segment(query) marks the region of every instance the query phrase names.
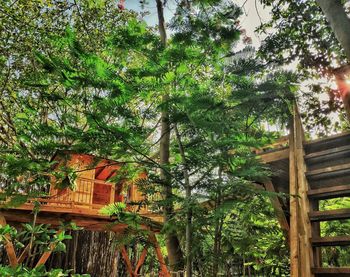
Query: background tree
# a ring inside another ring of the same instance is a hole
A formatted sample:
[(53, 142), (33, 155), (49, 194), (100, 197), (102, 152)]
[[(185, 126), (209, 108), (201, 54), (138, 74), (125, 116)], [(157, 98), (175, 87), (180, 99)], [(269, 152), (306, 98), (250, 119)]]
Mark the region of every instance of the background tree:
[[(264, 66), (252, 57), (246, 60), (238, 58), (243, 54), (234, 52), (234, 44), (239, 38), (239, 8), (230, 2), (221, 1), (213, 5), (211, 1), (180, 2), (171, 24), (172, 34), (164, 48), (157, 32), (145, 24), (137, 14), (125, 10), (121, 11), (109, 1), (92, 4), (87, 2), (55, 2), (51, 10), (47, 8), (52, 2), (28, 8), (28, 13), (32, 8), (34, 27), (27, 30), (28, 25), (15, 27), (9, 36), (15, 39), (18, 27), (23, 33), (22, 39), (35, 46), (35, 51), (29, 51), (16, 44), (20, 58), (16, 61), (17, 51), (4, 51), (4, 70), (11, 68), (9, 79), (4, 82), (4, 109), (2, 125), (11, 140), (5, 140), (1, 150), (2, 176), (6, 181), (5, 192), (17, 204), (26, 200), (22, 197), (16, 197), (17, 191), (25, 191), (34, 196), (44, 194), (49, 184), (48, 174), (52, 174), (50, 158), (56, 149), (88, 153), (124, 162), (126, 175), (120, 177), (131, 179), (146, 168), (149, 174), (149, 181), (144, 184), (145, 195), (163, 195), (161, 201), (152, 201), (156, 208), (171, 207), (171, 220), (165, 224), (164, 233), (179, 236), (182, 248), (186, 250), (187, 272), (191, 274), (193, 264), (197, 272), (204, 263), (196, 258), (204, 251), (204, 240), (214, 237), (209, 246), (217, 256), (210, 256), (204, 272), (216, 275), (226, 267), (218, 257), (234, 247), (237, 254), (252, 258), (253, 254), (241, 254), (249, 250), (235, 244), (223, 246), (232, 227), (241, 221), (230, 221), (225, 213), (239, 214), (232, 210), (246, 199), (255, 199), (257, 192), (252, 189), (252, 182), (264, 180), (269, 175), (251, 153), (251, 148), (270, 142), (276, 134), (264, 132), (265, 121), (285, 122), (289, 115), (288, 106), (295, 90), (295, 76), (286, 73), (264, 74)], [(62, 22), (58, 30), (45, 29), (37, 36), (35, 27), (52, 26), (43, 24), (40, 20), (52, 20), (53, 16), (44, 17), (54, 11)], [(62, 182), (62, 187), (73, 187), (75, 173), (67, 168), (56, 174)], [(20, 20), (26, 3), (18, 1), (7, 4), (5, 14), (19, 13), (16, 19)], [(164, 133), (169, 141), (169, 160), (160, 161), (159, 141), (164, 139)], [(160, 114), (167, 112), (166, 127), (159, 137)], [(203, 211), (202, 201), (209, 200), (214, 202), (214, 209)], [(201, 236), (202, 228), (207, 228), (206, 236)], [(19, 62), (17, 72), (12, 60)], [(7, 28), (11, 29), (10, 22), (5, 21)], [(181, 235), (186, 228), (186, 237)], [(46, 15), (37, 17), (38, 12)], [(24, 36), (27, 31), (32, 36)], [(109, 181), (117, 182), (116, 178)]]
[[(343, 102), (341, 91), (330, 84), (334, 81), (334, 76), (339, 76), (337, 69), (345, 66), (348, 62), (343, 48), (339, 43), (330, 27), (324, 14), (316, 1), (293, 1), (293, 2), (281, 0), (273, 1), (266, 1), (264, 0), (260, 2), (270, 8), (272, 16), (270, 21), (261, 25), (258, 29), (259, 32), (266, 34), (259, 52), (266, 62), (272, 65), (287, 66), (297, 65), (297, 70), (301, 80), (304, 80), (305, 87), (302, 91), (301, 102), (305, 108), (302, 112), (308, 130), (317, 130), (321, 135), (328, 131), (335, 129), (346, 128), (347, 125), (345, 117), (346, 113), (341, 112)], [(336, 111), (340, 111), (340, 119), (332, 123), (330, 118), (337, 116)], [(320, 96), (321, 92), (325, 95)], [(348, 14), (347, 8), (344, 8)]]

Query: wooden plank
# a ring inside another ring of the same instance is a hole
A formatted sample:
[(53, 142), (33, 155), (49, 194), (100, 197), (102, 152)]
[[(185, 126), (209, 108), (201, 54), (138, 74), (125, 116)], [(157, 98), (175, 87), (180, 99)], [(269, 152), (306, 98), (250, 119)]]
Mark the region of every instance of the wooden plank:
[(350, 218), (350, 208), (346, 208), (348, 209), (341, 209), (325, 211), (313, 211), (309, 213), (310, 220), (314, 222), (319, 221), (326, 221), (342, 219), (346, 219)]
[(348, 136), (350, 135), (350, 131), (347, 131), (340, 133), (325, 137), (312, 140), (305, 142), (305, 145), (311, 145), (334, 140), (344, 137)]
[(281, 160), (288, 159), (289, 155), (289, 148), (285, 148), (277, 151), (272, 152), (264, 153), (259, 154), (259, 156), (264, 163), (268, 163)]
[[(347, 274), (346, 276), (350, 276), (348, 274), (350, 274), (350, 268), (348, 267), (341, 267), (337, 268), (333, 267), (328, 268), (316, 267), (317, 268), (313, 268), (312, 271), (315, 274)], [(335, 275), (337, 276), (339, 275)]]
[(350, 145), (345, 145), (347, 146), (337, 147), (333, 148), (317, 152), (314, 152), (307, 155), (305, 157), (306, 160), (320, 158), (325, 158), (329, 155), (331, 155), (339, 153), (346, 152), (350, 151)]
[[(51, 244), (50, 242), (49, 248), (50, 250), (43, 253), (36, 265), (35, 268), (39, 267), (40, 266), (45, 264), (48, 259), (55, 248), (57, 244), (57, 242), (52, 242)], [(58, 235), (64, 230), (58, 230), (56, 234), (57, 235)]]
[(336, 236), (334, 237), (320, 237), (312, 238), (312, 245), (316, 247), (327, 246), (343, 246), (350, 245), (350, 236)]
[[(126, 224), (112, 224), (116, 221), (108, 217), (98, 216), (91, 217), (79, 215), (67, 214), (59, 214), (48, 212), (39, 212), (37, 219), (37, 223), (42, 224), (49, 224), (53, 226), (60, 226), (62, 221), (71, 221), (75, 223), (80, 227), (84, 227), (86, 230), (97, 231), (104, 231), (108, 230), (116, 232), (123, 232), (129, 226)], [(31, 211), (13, 210), (4, 210), (2, 212), (7, 219), (11, 224), (16, 223), (24, 223), (32, 221), (32, 216)], [(154, 232), (159, 232), (162, 227), (162, 225), (153, 221), (151, 225), (142, 225), (141, 228), (148, 230), (150, 229)]]
[[(319, 175), (327, 175), (327, 173), (333, 173), (339, 171), (346, 171), (350, 169), (350, 163), (346, 163), (348, 164), (344, 164), (333, 166), (328, 167), (314, 170), (310, 171), (306, 173), (307, 177), (314, 177)], [(325, 176), (321, 176), (323, 177)]]
[[(8, 234), (6, 234), (4, 244), (5, 248), (9, 261), (11, 267), (15, 267), (18, 266), (18, 262), (13, 244), (11, 238), (12, 237)], [(0, 216), (0, 224), (1, 226), (5, 226), (7, 225), (5, 217), (4, 217), (2, 213)]]
[(323, 199), (327, 199), (341, 197), (350, 196), (350, 184), (348, 185), (344, 185), (338, 186), (328, 187), (317, 189), (309, 190), (308, 193), (309, 198), (315, 199), (319, 199), (319, 200)]

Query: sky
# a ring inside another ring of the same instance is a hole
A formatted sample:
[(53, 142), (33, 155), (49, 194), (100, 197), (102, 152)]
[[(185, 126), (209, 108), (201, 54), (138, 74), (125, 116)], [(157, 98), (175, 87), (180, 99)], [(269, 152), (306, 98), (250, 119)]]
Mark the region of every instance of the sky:
[[(241, 28), (246, 30), (246, 35), (252, 38), (252, 44), (256, 49), (260, 47), (261, 42), (264, 38), (264, 36), (255, 32), (256, 28), (262, 23), (265, 23), (270, 20), (271, 16), (271, 12), (270, 8), (263, 6), (260, 2), (260, 0), (231, 0), (243, 9), (243, 14), (240, 19)], [(147, 11), (147, 15), (143, 18), (148, 24), (152, 26), (156, 26), (158, 22), (156, 4), (156, 0), (148, 0), (144, 10), (141, 9), (140, 0), (125, 0), (125, 7), (138, 12)], [(166, 22), (169, 22), (175, 12), (175, 8), (176, 6), (175, 1), (179, 0), (168, 0), (164, 12)], [(284, 67), (284, 69), (289, 70), (296, 70), (297, 61), (291, 64)], [(300, 84), (300, 90), (307, 90), (308, 82), (304, 82)], [(243, 48), (244, 44), (238, 44), (236, 50), (238, 51)], [(328, 98), (327, 94), (319, 96), (324, 100)], [(332, 115), (332, 121), (337, 120), (338, 117), (336, 115)], [(316, 134), (310, 134), (313, 136)]]
[[(259, 0), (236, 0), (238, 1), (231, 0), (243, 9), (243, 14), (241, 18), (241, 27), (246, 30), (248, 36), (252, 37), (253, 46), (258, 47), (262, 38), (262, 37), (254, 32), (256, 28), (260, 25), (261, 21), (264, 22), (268, 21), (270, 17), (269, 10), (265, 8), (261, 5)], [(150, 25), (155, 26), (157, 23), (157, 15), (156, 4), (155, 0), (147, 0), (148, 4), (145, 5), (145, 9), (149, 14), (144, 17), (145, 21)], [(175, 11), (175, 0), (168, 0), (164, 12), (165, 18), (167, 22), (171, 18)], [(138, 12), (142, 11), (139, 0), (125, 0), (125, 7)]]

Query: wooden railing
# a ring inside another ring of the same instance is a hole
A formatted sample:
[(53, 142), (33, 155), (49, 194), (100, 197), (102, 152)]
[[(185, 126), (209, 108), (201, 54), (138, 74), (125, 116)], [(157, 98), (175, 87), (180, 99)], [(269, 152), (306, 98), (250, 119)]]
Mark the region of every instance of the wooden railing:
[[(65, 189), (61, 190), (53, 188), (51, 188), (49, 196), (29, 199), (26, 204), (33, 204), (37, 201), (42, 205), (48, 207), (55, 207), (67, 209), (72, 209), (76, 208), (94, 210), (97, 214), (99, 209), (106, 205), (102, 204), (93, 204), (94, 184), (100, 184), (107, 185), (111, 186), (110, 194), (109, 203), (113, 203), (115, 201), (114, 197), (115, 189), (113, 184), (108, 184), (103, 181), (95, 179), (90, 179), (82, 177), (78, 177), (76, 180), (76, 186), (75, 190)], [(137, 212), (141, 214), (147, 214), (151, 213), (148, 207), (144, 205), (140, 208), (135, 204), (128, 204), (130, 203), (134, 203), (141, 200), (139, 199), (124, 199), (124, 201), (127, 205), (127, 210)]]

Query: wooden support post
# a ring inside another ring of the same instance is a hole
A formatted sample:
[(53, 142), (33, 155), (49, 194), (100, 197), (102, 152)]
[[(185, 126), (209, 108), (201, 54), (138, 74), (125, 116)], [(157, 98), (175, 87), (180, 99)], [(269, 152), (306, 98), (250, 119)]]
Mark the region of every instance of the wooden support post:
[[(55, 248), (57, 244), (56, 242), (52, 242), (51, 244), (50, 242), (49, 248), (50, 250), (46, 252), (44, 252), (39, 260), (36, 265), (35, 268), (39, 267), (41, 265), (45, 264), (48, 259)], [(56, 234), (57, 235), (61, 233), (62, 231), (63, 230), (58, 230)]]
[(289, 180), (290, 202), (290, 230), (289, 235), (290, 243), (290, 271), (291, 277), (300, 277), (299, 258), (299, 252), (298, 219), (298, 203), (297, 192), (298, 188), (296, 167), (295, 152), (294, 120), (293, 120), (290, 128), (289, 151)]
[(129, 258), (125, 246), (122, 246), (121, 248), (121, 252), (123, 259), (124, 259), (127, 270), (130, 276), (130, 277), (134, 277), (135, 275), (133, 271), (131, 263)]
[(290, 182), (290, 192), (291, 196), (290, 201), (290, 242), (291, 264), (291, 277), (309, 277), (313, 276), (311, 269), (313, 265), (313, 258), (311, 242), (311, 226), (308, 215), (310, 207), (307, 195), (308, 189), (308, 183), (305, 175), (306, 167), (304, 157), (304, 152), (303, 143), (304, 135), (302, 126), (297, 107), (298, 106), (294, 105), (292, 126), (291, 127), (289, 148), (290, 148), (289, 166)]
[(140, 270), (145, 260), (147, 253), (147, 249), (148, 251), (147, 247), (145, 247), (142, 252), (138, 261), (136, 267), (134, 271), (135, 276), (138, 276)]
[[(6, 234), (5, 236), (5, 240), (4, 244), (9, 261), (11, 267), (15, 267), (18, 266), (18, 262), (13, 244), (11, 240), (11, 238), (9, 234)], [(0, 224), (1, 226), (5, 226), (7, 224), (6, 221), (5, 217), (2, 215), (0, 215)]]
[(301, 276), (305, 277), (309, 277), (313, 276), (311, 269), (313, 265), (313, 258), (311, 240), (312, 235), (311, 228), (311, 224), (308, 215), (310, 211), (310, 206), (307, 193), (309, 189), (307, 180), (305, 174), (306, 170), (306, 166), (304, 158), (304, 149), (303, 144), (304, 138), (304, 134), (300, 117), (296, 104), (294, 107), (294, 113), (295, 147), (297, 178), (298, 185), (297, 190), (298, 192), (300, 209), (298, 211), (298, 216), (301, 221), (299, 227), (301, 230), (299, 235), (301, 240), (300, 243), (300, 255), (299, 262), (301, 269)]
[[(279, 199), (276, 195), (272, 195), (274, 196), (270, 196), (271, 202), (275, 211), (278, 221), (281, 227), (286, 239), (289, 245), (289, 233), (290, 227), (282, 207), (281, 203)], [(275, 187), (271, 181), (269, 181), (265, 183), (265, 187), (267, 191), (271, 192), (276, 193)]]
[(159, 245), (155, 235), (154, 233), (151, 233), (149, 237), (150, 237), (150, 241), (151, 241), (155, 249), (157, 258), (160, 264), (161, 270), (159, 276), (166, 277), (171, 277), (171, 276), (167, 268)]

